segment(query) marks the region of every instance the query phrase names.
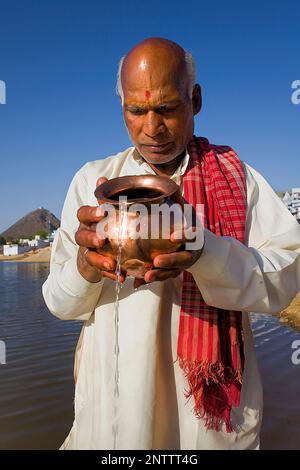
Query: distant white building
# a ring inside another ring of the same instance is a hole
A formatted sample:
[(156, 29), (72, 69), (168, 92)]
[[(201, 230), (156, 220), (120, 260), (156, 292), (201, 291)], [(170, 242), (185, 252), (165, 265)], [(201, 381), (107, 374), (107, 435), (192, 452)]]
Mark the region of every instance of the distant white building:
[(35, 238), (32, 240), (28, 240), (28, 246), (33, 247), (39, 247), (40, 243), (40, 237), (39, 235), (35, 235)]
[(20, 238), (19, 240), (19, 244), (22, 245), (27, 245), (29, 240), (30, 239), (26, 239)]
[(286, 192), (283, 197), (282, 200), (285, 204), (287, 206), (289, 206), (291, 204), (292, 200), (292, 198), (290, 194), (288, 193), (290, 192)]
[(4, 245), (3, 248), (3, 255), (6, 256), (15, 256), (19, 254), (19, 246), (15, 244), (10, 244), (12, 245)]
[(27, 246), (34, 247), (38, 247), (38, 240), (34, 239), (35, 240), (28, 240), (27, 244), (29, 245)]
[(297, 220), (300, 221), (300, 188), (292, 188), (291, 193), (287, 192), (284, 195), (282, 199), (284, 203)]
[(57, 228), (56, 230), (53, 230), (49, 236), (49, 240), (51, 244), (54, 240), (55, 236), (57, 232)]
[(27, 239), (20, 239), (19, 242), (21, 245), (25, 245), (32, 248), (42, 248), (49, 245), (49, 240), (42, 240), (40, 236), (41, 235), (35, 235), (35, 237), (33, 240)]

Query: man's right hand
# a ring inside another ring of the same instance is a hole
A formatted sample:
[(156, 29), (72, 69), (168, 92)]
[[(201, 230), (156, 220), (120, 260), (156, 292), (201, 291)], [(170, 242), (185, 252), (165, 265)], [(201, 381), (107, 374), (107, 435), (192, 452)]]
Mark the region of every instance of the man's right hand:
[[(91, 206), (83, 206), (78, 209), (77, 216), (80, 223), (79, 227), (75, 235), (76, 242), (79, 246), (77, 261), (77, 267), (80, 274), (88, 281), (94, 283), (99, 282), (103, 276), (113, 280), (117, 280), (117, 277), (115, 273), (116, 263), (112, 258), (98, 254), (95, 250), (104, 246), (106, 240), (100, 237), (95, 230), (95, 224), (96, 224), (105, 217), (99, 206), (95, 207)], [(106, 181), (106, 178), (99, 178), (97, 182), (98, 185)], [(122, 273), (119, 280), (124, 283), (125, 277)]]

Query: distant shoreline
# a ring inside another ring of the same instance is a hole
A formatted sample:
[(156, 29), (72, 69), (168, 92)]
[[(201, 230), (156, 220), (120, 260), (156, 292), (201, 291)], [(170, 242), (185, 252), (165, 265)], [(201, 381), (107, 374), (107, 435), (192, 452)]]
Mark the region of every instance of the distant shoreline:
[(18, 255), (14, 256), (6, 256), (0, 255), (0, 262), (2, 261), (15, 262), (39, 262), (43, 263), (47, 262), (48, 263), (50, 262), (51, 252), (51, 246), (50, 248), (49, 246), (44, 248), (38, 249), (35, 253), (31, 252)]

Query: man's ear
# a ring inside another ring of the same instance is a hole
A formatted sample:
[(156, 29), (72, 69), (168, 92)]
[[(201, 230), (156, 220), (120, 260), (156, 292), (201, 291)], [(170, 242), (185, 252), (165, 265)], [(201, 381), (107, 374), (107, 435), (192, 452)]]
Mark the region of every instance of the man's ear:
[(192, 98), (193, 108), (193, 114), (195, 115), (199, 113), (202, 107), (202, 99), (201, 88), (199, 84), (195, 84), (194, 86)]

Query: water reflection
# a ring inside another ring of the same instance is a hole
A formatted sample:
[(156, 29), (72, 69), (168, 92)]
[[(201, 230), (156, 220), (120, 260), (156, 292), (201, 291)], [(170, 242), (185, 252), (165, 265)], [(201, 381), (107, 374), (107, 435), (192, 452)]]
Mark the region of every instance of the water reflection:
[(6, 341), (6, 365), (0, 365), (1, 384), (0, 395), (0, 449), (54, 449), (59, 447), (68, 432), (73, 420), (73, 382), (72, 371), (74, 350), (82, 322), (64, 322), (57, 319), (48, 312), (41, 295), (41, 287), (48, 274), (48, 265), (40, 263), (0, 263), (0, 339)]
[(287, 325), (282, 325), (277, 317), (273, 317), (269, 315), (252, 315), (252, 326), (254, 333), (256, 350), (262, 377), (264, 389), (264, 415), (261, 442), (263, 448), (268, 449), (300, 449), (300, 365), (294, 365), (291, 358), (294, 350), (292, 348), (293, 341), (300, 339), (300, 333), (294, 329)]

